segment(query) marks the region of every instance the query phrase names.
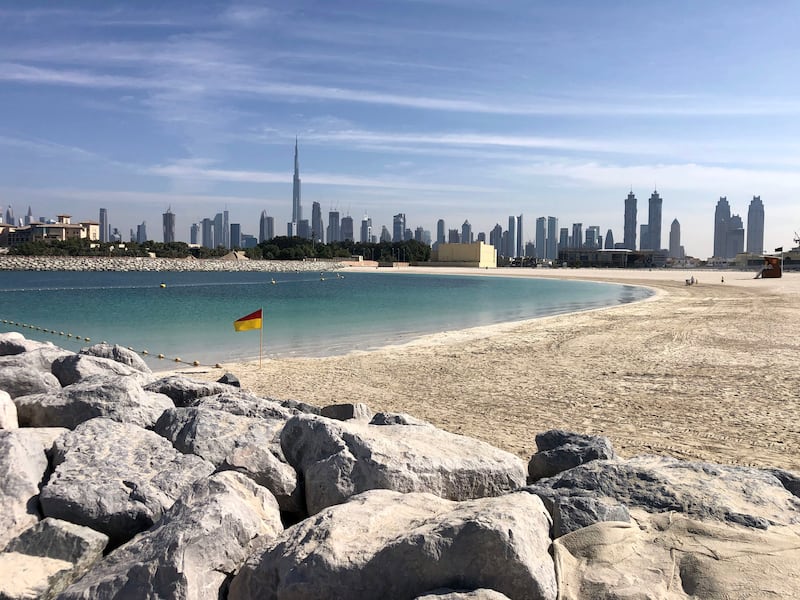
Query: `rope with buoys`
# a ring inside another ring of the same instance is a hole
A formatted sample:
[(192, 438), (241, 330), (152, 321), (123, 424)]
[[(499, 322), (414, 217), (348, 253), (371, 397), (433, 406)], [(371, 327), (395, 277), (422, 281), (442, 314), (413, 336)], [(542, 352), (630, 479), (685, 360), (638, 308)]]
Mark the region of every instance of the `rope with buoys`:
[[(14, 321), (6, 319), (1, 319), (0, 323), (7, 325), (24, 329), (29, 329), (47, 334), (64, 337), (73, 340), (90, 342), (91, 338), (73, 334), (70, 332), (58, 331), (44, 327)], [(190, 362), (185, 361), (179, 357), (175, 357), (170, 360), (177, 363), (189, 365), (197, 367), (201, 366), (217, 368), (222, 368), (221, 364), (217, 363), (213, 365), (203, 364), (199, 361), (195, 360)], [(150, 353), (146, 348), (137, 352), (145, 356), (150, 356)], [(162, 353), (159, 353), (154, 357), (161, 360), (168, 358)], [(136, 352), (132, 347), (128, 346), (126, 348), (131, 351)], [(109, 343), (103, 339), (102, 344)]]

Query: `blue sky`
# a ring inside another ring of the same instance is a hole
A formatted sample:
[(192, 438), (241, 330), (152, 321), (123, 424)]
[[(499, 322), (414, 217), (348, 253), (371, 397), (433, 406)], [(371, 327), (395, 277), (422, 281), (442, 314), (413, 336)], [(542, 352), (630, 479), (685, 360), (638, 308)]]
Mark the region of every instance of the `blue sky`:
[(800, 188), (800, 79), (796, 76), (800, 44), (800, 4), (789, 1), (633, 1), (431, 0), (297, 1), (291, 2), (0, 2), (0, 204), (21, 217), (31, 205), (35, 217), (69, 213), (74, 220), (97, 219), (100, 206), (108, 209), (110, 223), (125, 234), (144, 220), (151, 238), (161, 241), (161, 215), (169, 206), (176, 215), (178, 238), (188, 242), (190, 224), (227, 209), (245, 233), (255, 234), (262, 209), (275, 217), (276, 233), (284, 233), (291, 211), (294, 138), (299, 136), (303, 207), (309, 217), (313, 200), (320, 202), (325, 216), (333, 207), (359, 221), (366, 212), (378, 231), (398, 212), (405, 212), (409, 226), (434, 230), (438, 217), (455, 229), (468, 219), (476, 232), (507, 225), (509, 215), (524, 214), (525, 239), (532, 239), (537, 216), (557, 216), (561, 227), (597, 225), (621, 242), (624, 199), (631, 188), (639, 200), (639, 223), (647, 221), (647, 199), (655, 186), (663, 198), (662, 246), (667, 247), (670, 222), (679, 219), (687, 253), (703, 258), (712, 254), (714, 206), (723, 195), (745, 222), (752, 195), (761, 195), (766, 213), (765, 247), (789, 246), (800, 223), (797, 195)]

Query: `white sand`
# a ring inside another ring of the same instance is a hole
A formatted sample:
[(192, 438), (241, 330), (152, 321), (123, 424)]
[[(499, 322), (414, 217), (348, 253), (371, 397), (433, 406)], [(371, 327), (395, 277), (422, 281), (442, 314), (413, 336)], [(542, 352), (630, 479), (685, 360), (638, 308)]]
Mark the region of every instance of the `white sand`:
[[(276, 399), (292, 398), (319, 405), (364, 401), (375, 411), (406, 412), (450, 431), (476, 437), (528, 459), (535, 450), (534, 433), (556, 427), (607, 435), (622, 455), (654, 453), (733, 464), (751, 464), (800, 470), (800, 273), (791, 273), (778, 280), (753, 280), (753, 273), (715, 271), (560, 269), (507, 269), (489, 270), (414, 268), (396, 271), (471, 274), (496, 276), (578, 278), (649, 286), (660, 292), (648, 301), (601, 310), (430, 335), (400, 346), (327, 358), (266, 360), (260, 370), (257, 362), (222, 365), (223, 369), (193, 373), (214, 380), (227, 370), (240, 378), (243, 387)], [(700, 283), (686, 287), (685, 283), (693, 274)], [(393, 276), (388, 270), (375, 276)]]

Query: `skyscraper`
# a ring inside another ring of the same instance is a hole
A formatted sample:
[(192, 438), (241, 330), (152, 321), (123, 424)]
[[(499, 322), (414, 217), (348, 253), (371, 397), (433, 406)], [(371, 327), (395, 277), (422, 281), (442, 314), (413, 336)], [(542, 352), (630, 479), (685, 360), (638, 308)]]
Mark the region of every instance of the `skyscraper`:
[(109, 228), (107, 210), (106, 208), (99, 208), (99, 220), (100, 238), (100, 242), (105, 243), (109, 242), (109, 236), (110, 232)]
[(355, 241), (354, 231), (354, 227), (353, 218), (350, 216), (346, 216), (341, 219), (341, 228), (340, 232), (341, 236), (341, 241), (347, 242), (349, 241), (351, 242)]
[(555, 217), (547, 217), (547, 244), (545, 256), (546, 259), (554, 260), (558, 258), (558, 219)]
[(735, 258), (737, 254), (744, 252), (745, 231), (741, 217), (735, 213), (730, 219), (728, 229), (726, 235), (726, 249), (725, 258)]
[(489, 244), (493, 246), (499, 255), (503, 253), (502, 246), (502, 240), (503, 232), (502, 227), (497, 223), (494, 228), (490, 231), (489, 236)]
[(582, 248), (583, 232), (582, 223), (573, 223), (572, 228), (572, 248)]
[(391, 235), (389, 231), (385, 225), (381, 226), (380, 242), (383, 243), (388, 243), (392, 241)]
[(231, 248), (231, 235), (229, 223), (229, 213), (227, 209), (223, 211), (223, 220), (222, 227), (223, 237), (220, 243), (226, 248)]
[(540, 217), (536, 219), (535, 230), (535, 255), (537, 259), (541, 260), (546, 258), (547, 239), (546, 222), (545, 217)]
[(631, 250), (637, 250), (636, 241), (637, 213), (637, 199), (631, 190), (628, 195), (625, 201), (624, 222), (624, 239), (623, 237), (624, 248)]
[(393, 233), (392, 242), (402, 242), (404, 239), (404, 234), (406, 227), (406, 215), (403, 213), (399, 213), (393, 216)]
[(662, 212), (662, 206), (663, 200), (655, 189), (649, 199), (648, 228), (648, 247), (653, 250), (657, 250), (661, 249), (661, 234)]
[[(564, 249), (569, 247), (569, 229), (565, 227), (559, 229), (559, 234), (558, 249)], [(554, 258), (558, 258), (557, 254)]]
[(168, 210), (162, 215), (163, 233), (163, 243), (171, 243), (175, 241), (175, 215), (171, 211), (171, 207), (168, 207)]
[(365, 214), (363, 218), (362, 217), (360, 236), (360, 243), (370, 243), (372, 240), (372, 220)]
[(764, 233), (764, 208), (760, 196), (754, 196), (749, 206), (747, 224), (747, 253), (762, 254), (764, 250), (764, 245), (763, 241)]
[(614, 249), (615, 242), (614, 241), (613, 233), (612, 229), (608, 229), (606, 235), (604, 239), (604, 249)]
[(640, 224), (640, 249), (644, 250), (649, 248), (648, 235), (649, 237), (649, 225), (645, 223)]
[(273, 217), (268, 216), (266, 210), (262, 210), (259, 223), (259, 234), (258, 241), (262, 242), (270, 240), (274, 237), (274, 221)]
[(136, 242), (140, 244), (145, 244), (148, 240), (146, 229), (146, 222), (142, 222), (141, 224), (137, 226), (136, 237)]
[(237, 223), (231, 223), (230, 226), (230, 248), (242, 248), (242, 243), (241, 224)]
[(329, 211), (329, 221), (326, 238), (328, 243), (341, 241), (340, 232), (340, 226), (339, 211)]
[(508, 225), (506, 246), (503, 254), (508, 258), (512, 258), (515, 256), (516, 248), (516, 220), (513, 215), (508, 217)]
[(197, 223), (192, 223), (190, 227), (190, 244), (196, 245), (200, 242), (198, 242), (200, 235), (200, 225)]
[(313, 241), (315, 242), (324, 243), (324, 235), (320, 203), (316, 201), (312, 203), (312, 215), (311, 230)]
[(442, 244), (446, 242), (445, 231), (445, 222), (442, 218), (437, 221), (437, 236), (436, 240), (438, 244)]
[(5, 218), (5, 223), (13, 226), (17, 226), (14, 220), (14, 216), (12, 206), (8, 205)]
[(298, 225), (302, 218), (301, 195), (301, 182), (299, 172), (298, 142), (296, 137), (294, 156), (293, 196), (291, 230), (291, 235), (298, 235)]
[(601, 236), (600, 233), (600, 226), (588, 226), (586, 232), (586, 247), (596, 249), (600, 247)]
[(516, 247), (515, 256), (520, 257), (524, 256), (523, 231), (523, 215), (518, 215), (516, 221)]
[(32, 210), (30, 205), (29, 204), (28, 210), (24, 218), (24, 220), (23, 225), (27, 226), (31, 225), (34, 219), (33, 218)]
[(472, 242), (472, 229), (471, 225), (468, 220), (464, 220), (466, 221), (462, 225), (460, 239), (461, 243), (468, 244)]
[(731, 216), (729, 204), (726, 197), (720, 197), (715, 209), (714, 240), (713, 256), (719, 258), (726, 258), (727, 248), (727, 233)]
[(670, 227), (669, 242), (669, 256), (672, 258), (683, 259), (683, 253), (681, 248), (680, 237), (681, 237), (680, 224), (678, 220), (674, 219)]
[(209, 248), (214, 248), (214, 220), (208, 218), (204, 218), (201, 223), (201, 246)]

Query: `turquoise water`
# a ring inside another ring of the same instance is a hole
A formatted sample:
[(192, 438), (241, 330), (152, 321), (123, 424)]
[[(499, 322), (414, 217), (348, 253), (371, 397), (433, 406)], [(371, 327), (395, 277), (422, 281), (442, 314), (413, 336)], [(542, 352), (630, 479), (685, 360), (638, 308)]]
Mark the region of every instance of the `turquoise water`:
[[(558, 280), (385, 273), (254, 273), (42, 272), (0, 272), (0, 331), (21, 331), (27, 338), (53, 342), (72, 351), (100, 340), (148, 351), (153, 368), (171, 369), (172, 363), (151, 358), (158, 354), (208, 364), (252, 358), (259, 356), (259, 331), (234, 332), (233, 321), (263, 306), (264, 312), (263, 357), (313, 356), (332, 355), (406, 341), (425, 334), (596, 308), (635, 301), (648, 296), (650, 291), (632, 286)], [(56, 335), (2, 322), (4, 320), (57, 331)]]

